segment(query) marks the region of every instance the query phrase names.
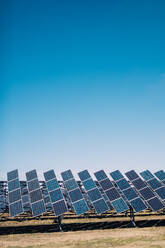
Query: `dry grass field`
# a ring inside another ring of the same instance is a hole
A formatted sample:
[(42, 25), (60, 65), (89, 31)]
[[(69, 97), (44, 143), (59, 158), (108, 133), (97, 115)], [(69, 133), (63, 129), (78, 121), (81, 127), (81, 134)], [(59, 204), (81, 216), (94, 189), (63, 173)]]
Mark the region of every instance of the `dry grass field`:
[[(22, 222), (14, 221), (0, 221), (0, 228), (4, 228), (11, 227), (15, 228), (19, 226), (26, 228), (30, 224), (32, 228), (30, 233), (23, 231), (19, 233), (11, 234), (6, 234), (0, 235), (0, 248), (67, 248), (110, 248), (108, 247), (117, 248), (165, 248), (165, 225), (159, 226), (128, 228), (110, 228), (106, 229), (98, 228), (98, 223), (102, 223), (103, 227), (105, 222), (113, 223), (114, 219), (112, 218), (107, 218), (99, 219), (95, 218), (91, 219), (90, 218), (80, 219), (64, 219), (63, 222), (64, 225), (74, 225), (78, 223), (90, 225), (92, 222), (93, 231), (88, 229), (92, 227), (87, 225), (87, 230), (57, 232), (57, 231), (44, 232), (36, 231), (33, 232), (33, 227), (39, 226), (50, 225), (52, 224), (52, 219), (44, 219), (38, 220), (26, 220)], [(165, 221), (165, 216), (156, 216), (137, 216), (136, 221), (146, 220), (144, 221), (155, 220), (158, 224), (160, 219)], [(129, 217), (115, 217), (115, 221), (119, 222), (125, 220), (129, 220)]]

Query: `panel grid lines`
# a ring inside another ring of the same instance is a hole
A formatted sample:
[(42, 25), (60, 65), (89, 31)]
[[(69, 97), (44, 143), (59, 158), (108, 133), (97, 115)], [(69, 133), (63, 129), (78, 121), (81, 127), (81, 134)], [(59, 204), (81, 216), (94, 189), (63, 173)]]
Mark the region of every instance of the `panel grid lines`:
[[(49, 197), (50, 197), (50, 201), (53, 207), (54, 212), (56, 216), (59, 216), (63, 214), (68, 211), (67, 205), (66, 203), (63, 195), (59, 184), (57, 180), (57, 178), (54, 172), (54, 170), (50, 170), (46, 172), (45, 171), (44, 176), (48, 193)], [(50, 177), (50, 179), (46, 179)]]
[[(124, 195), (129, 203), (133, 208), (135, 211), (136, 212), (140, 212), (146, 209), (147, 209), (147, 207), (144, 202), (139, 196), (135, 190), (126, 179), (125, 179), (121, 172), (120, 173), (123, 177), (122, 179), (121, 177), (120, 181), (123, 180), (123, 184), (119, 184), (119, 180), (116, 181), (115, 179), (115, 181), (118, 187)], [(129, 176), (133, 178), (132, 180), (134, 181), (138, 179), (137, 176), (137, 174), (132, 171), (130, 173), (131, 175)], [(112, 173), (109, 174), (112, 176)], [(126, 184), (126, 188), (125, 186)]]
[(68, 170), (61, 173), (61, 175), (63, 179), (64, 185), (68, 193), (69, 198), (75, 211), (77, 215), (79, 215), (83, 214), (89, 210), (88, 206), (85, 199), (84, 198), (76, 181), (71, 171), (72, 170)]
[[(135, 182), (135, 180), (131, 180), (129, 177), (130, 180), (133, 184), (137, 191), (140, 195), (140, 196), (144, 198), (146, 202), (152, 209), (152, 210), (156, 211), (161, 210), (164, 206), (160, 199), (158, 198), (160, 197), (157, 197), (156, 193), (149, 188), (147, 184), (152, 180), (154, 180), (154, 178), (151, 179), (146, 182), (142, 181), (142, 180), (139, 175), (135, 172), (132, 169), (132, 172), (136, 173), (136, 175), (138, 175), (138, 179), (137, 177), (136, 180), (137, 181), (139, 180), (140, 183), (138, 185), (137, 182)], [(146, 187), (141, 186), (143, 185), (146, 184)], [(128, 173), (126, 173), (127, 178), (128, 177)], [(144, 176), (142, 173), (141, 176)]]
[[(80, 179), (86, 191), (93, 206), (98, 214), (105, 212), (109, 210), (109, 208), (106, 202), (102, 196), (100, 191), (94, 181), (91, 177), (88, 171), (86, 170), (85, 170), (78, 173)], [(85, 184), (87, 183), (85, 182), (90, 181), (91, 183), (90, 189), (89, 186)], [(83, 178), (82, 176), (83, 174)], [(104, 179), (106, 179), (105, 177)], [(83, 179), (84, 178), (86, 179)]]
[[(39, 216), (45, 213), (46, 212), (46, 208), (42, 194), (42, 192), (39, 183), (36, 170), (33, 170), (26, 173), (27, 184), (28, 194), (29, 192), (30, 204), (32, 209), (32, 213), (34, 217)], [(32, 182), (34, 182), (35, 181), (34, 185)]]

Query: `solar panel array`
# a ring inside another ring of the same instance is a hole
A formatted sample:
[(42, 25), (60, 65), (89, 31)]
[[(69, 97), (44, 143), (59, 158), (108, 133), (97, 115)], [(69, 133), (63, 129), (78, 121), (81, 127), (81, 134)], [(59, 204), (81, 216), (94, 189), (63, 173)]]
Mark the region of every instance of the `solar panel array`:
[(30, 201), (27, 187), (27, 183), (25, 181), (21, 181), (23, 182), (20, 182), (21, 190), (21, 194), (22, 198), (23, 208), (24, 212), (27, 212), (31, 211)]
[(5, 213), (3, 212), (7, 211), (7, 204), (8, 206), (7, 200), (6, 194), (7, 196), (7, 194), (5, 186), (5, 182), (1, 181), (0, 182), (0, 213)]
[(91, 177), (88, 171), (86, 170), (85, 170), (78, 173), (80, 179), (88, 195), (91, 202), (97, 213), (98, 214), (100, 214), (109, 210), (109, 206), (106, 203), (99, 190), (97, 186)]
[(85, 200), (75, 179), (74, 178), (73, 174), (72, 174), (71, 170), (68, 170), (63, 172), (62, 171), (61, 175), (63, 179), (64, 183), (64, 185), (67, 191), (73, 207), (77, 215), (79, 215), (83, 214), (89, 210), (88, 206)]
[(125, 173), (128, 178), (134, 186), (138, 192), (143, 198), (146, 202), (149, 207), (154, 211), (157, 211), (163, 209), (164, 207), (163, 203), (160, 200), (155, 194), (140, 177), (134, 170), (132, 170), (126, 173)]
[(156, 173), (154, 173), (157, 178), (165, 185), (165, 172), (162, 170), (157, 171)]
[(32, 213), (34, 217), (41, 215), (46, 212), (46, 210), (43, 198), (38, 179), (36, 170), (32, 170), (26, 173), (27, 184), (30, 200), (31, 205)]
[(119, 192), (114, 186), (113, 184), (107, 176), (103, 169), (99, 171), (95, 172), (94, 174), (96, 178), (106, 195), (110, 202), (112, 206), (116, 211), (118, 213), (124, 212), (128, 210), (129, 208), (129, 207), (125, 201), (121, 196)]
[(59, 216), (63, 214), (68, 211), (67, 206), (65, 201), (61, 190), (55, 174), (54, 171), (55, 170), (50, 170), (44, 173), (44, 177), (46, 182), (47, 189), (49, 194), (50, 200), (52, 204), (54, 212), (56, 216)]
[(140, 174), (147, 183), (152, 189), (161, 199), (161, 200), (165, 201), (165, 187), (152, 173), (148, 170), (146, 170), (140, 173)]
[(9, 213), (10, 217), (13, 217), (18, 215), (22, 213), (23, 213), (23, 208), (22, 204), (21, 191), (19, 179), (18, 174), (18, 170), (14, 170), (7, 173), (8, 195), (9, 209)]
[(135, 190), (127, 181), (119, 170), (117, 170), (110, 173), (110, 174), (113, 179), (127, 200), (130, 205), (131, 205), (135, 212), (140, 212), (148, 208), (144, 201), (139, 196)]

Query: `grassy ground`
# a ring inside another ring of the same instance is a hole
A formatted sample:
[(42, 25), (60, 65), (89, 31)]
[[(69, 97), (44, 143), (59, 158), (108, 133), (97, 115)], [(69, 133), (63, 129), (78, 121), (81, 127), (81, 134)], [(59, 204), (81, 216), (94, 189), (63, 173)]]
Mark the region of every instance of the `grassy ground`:
[(136, 247), (145, 248), (165, 248), (165, 227), (152, 227), (150, 228), (137, 228), (121, 229), (105, 230), (83, 231), (72, 232), (58, 233), (46, 233), (24, 234), (6, 235), (0, 236), (0, 247), (5, 248), (38, 248), (99, 248), (106, 248), (110, 247), (115, 248), (138, 248)]
[[(14, 226), (14, 228), (18, 226), (25, 226), (32, 225), (31, 233), (14, 234), (4, 235), (0, 235), (0, 248), (67, 248), (110, 248), (108, 247), (117, 248), (165, 248), (165, 226), (142, 227), (130, 228), (125, 228), (105, 229), (105, 230), (97, 228), (97, 224), (101, 222), (105, 222), (120, 221), (128, 220), (129, 222), (129, 217), (123, 217), (119, 216), (99, 219), (94, 217), (95, 218), (84, 218), (80, 219), (76, 218), (64, 218), (62, 222), (63, 224), (71, 223), (74, 227), (74, 223), (94, 223), (94, 230), (86, 229), (82, 231), (54, 232), (47, 232), (43, 233), (39, 232), (33, 232), (34, 230), (33, 225), (47, 225), (52, 224), (53, 220), (53, 216), (47, 216), (50, 218), (42, 217), (41, 220), (31, 219), (20, 222), (14, 220), (0, 221), (0, 228), (4, 228)], [(165, 220), (165, 215), (141, 215), (136, 217), (136, 221), (141, 220), (159, 220)], [(73, 214), (71, 217), (75, 217)]]

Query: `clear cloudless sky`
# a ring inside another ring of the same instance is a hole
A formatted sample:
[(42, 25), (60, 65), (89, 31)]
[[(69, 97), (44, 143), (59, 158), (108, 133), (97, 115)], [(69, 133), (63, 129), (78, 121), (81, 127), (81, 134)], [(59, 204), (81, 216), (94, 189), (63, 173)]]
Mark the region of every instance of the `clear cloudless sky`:
[(165, 29), (165, 0), (160, 0), (49, 0), (0, 0), (0, 179), (6, 179), (6, 172), (18, 168), (22, 179), (26, 171), (36, 168), (41, 178), (42, 172), (54, 168), (60, 180), (60, 172), (70, 168), (75, 173), (88, 168), (91, 173), (102, 168), (107, 172), (120, 169), (123, 173), (134, 168), (139, 172), (145, 169), (149, 169), (153, 172), (160, 169), (165, 169)]

